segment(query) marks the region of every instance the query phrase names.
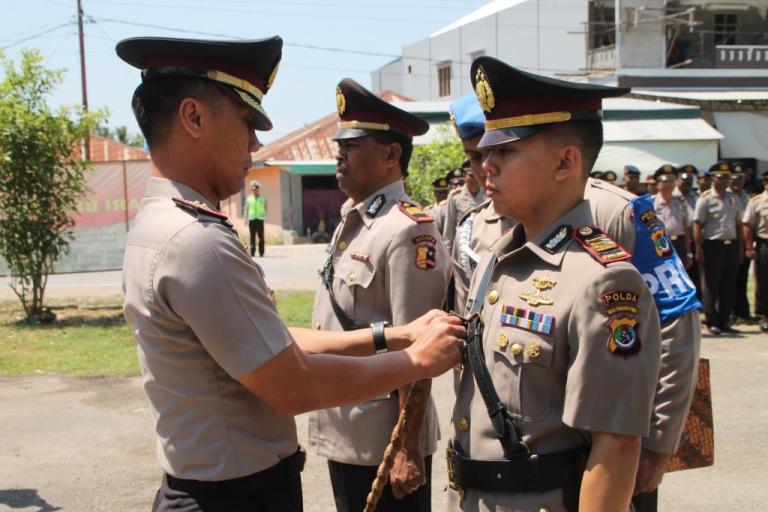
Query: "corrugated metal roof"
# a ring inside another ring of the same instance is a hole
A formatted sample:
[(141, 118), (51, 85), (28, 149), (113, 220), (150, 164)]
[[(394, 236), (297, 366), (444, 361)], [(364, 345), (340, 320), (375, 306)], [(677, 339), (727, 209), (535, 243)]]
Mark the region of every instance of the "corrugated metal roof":
[(90, 135), (90, 162), (97, 162), (127, 161), (132, 160), (150, 160), (150, 154), (143, 149), (123, 143), (113, 139), (94, 134)]

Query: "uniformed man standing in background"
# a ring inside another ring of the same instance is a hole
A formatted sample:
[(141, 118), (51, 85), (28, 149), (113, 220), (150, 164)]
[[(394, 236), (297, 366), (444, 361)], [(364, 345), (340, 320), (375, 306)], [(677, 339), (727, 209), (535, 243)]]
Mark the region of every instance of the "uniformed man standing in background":
[[(463, 192), (450, 197), (446, 218), (446, 224), (442, 232), (444, 241), (451, 252), (453, 246), (459, 221), (469, 211), (477, 206), (485, 200), (485, 173), (482, 167), (482, 154), (477, 145), (483, 132), (484, 117), (478, 116), (476, 106), (477, 100), (474, 93), (469, 93), (453, 101), (449, 108), (449, 114), (452, 120), (461, 117), (465, 121), (460, 125), (453, 121), (454, 126), (460, 138), (465, 153), (469, 162), (470, 171), (473, 176), (478, 187), (476, 192)], [(472, 115), (471, 119), (467, 115)]]
[(624, 168), (624, 172), (623, 176), (624, 182), (624, 188), (629, 192), (636, 195), (641, 195), (640, 184), (640, 178), (641, 174), (639, 169), (633, 165), (626, 165)]
[(734, 284), (738, 271), (738, 266), (744, 257), (742, 242), (741, 220), (739, 216), (741, 209), (737, 198), (728, 188), (730, 180), (730, 163), (720, 162), (713, 165), (709, 171), (714, 178), (712, 188), (701, 195), (697, 202), (694, 217), (693, 235), (696, 248), (696, 258), (699, 263), (702, 275), (704, 312), (708, 329), (714, 335), (739, 332), (730, 325), (730, 316), (733, 309), (735, 290)]
[(436, 310), (405, 328), (389, 328), (386, 336), (391, 349), (409, 347), (415, 332), (423, 333), (406, 351), (363, 357), (346, 357), (316, 353), (331, 352), (362, 356), (375, 354), (374, 335), (370, 328), (343, 334), (296, 329), (293, 336), (280, 320), (259, 267), (251, 259), (228, 221), (213, 205), (239, 192), (251, 163), (251, 154), (260, 147), (254, 132), (273, 127), (260, 102), (275, 78), (283, 41), (275, 37), (256, 41), (208, 41), (161, 38), (134, 38), (118, 42), (117, 53), (124, 61), (142, 70), (142, 82), (134, 93), (132, 104), (138, 124), (152, 150), (152, 174), (133, 226), (127, 237), (123, 272), (125, 299), (124, 312), (134, 331), (144, 383), (155, 422), (158, 458), (165, 474), (152, 510), (293, 512), (303, 510), (300, 477), (305, 454), (299, 449), (293, 415), (316, 408), (359, 402), (415, 380), (435, 376), (459, 362), (459, 336), (466, 334), (458, 322)]
[(696, 296), (700, 302), (702, 299), (702, 290), (700, 265), (696, 258), (695, 246), (693, 236), (694, 212), (699, 195), (693, 188), (693, 181), (698, 178), (699, 172), (697, 168), (691, 164), (686, 164), (678, 168), (679, 173), (678, 176), (677, 187), (674, 192), (674, 195), (685, 199), (688, 206), (689, 228), (691, 234), (690, 241), (690, 245), (686, 251), (693, 254), (694, 263), (686, 269), (691, 280), (694, 284), (696, 288)]
[[(747, 293), (747, 284), (751, 259), (744, 257), (744, 261), (739, 265), (735, 285), (735, 292), (733, 315), (736, 319), (747, 321), (754, 320), (750, 312), (750, 308)], [(740, 220), (743, 216), (749, 201), (749, 195), (744, 189), (745, 180), (746, 176), (744, 168), (741, 163), (734, 163), (732, 166), (730, 189), (738, 199), (740, 208), (739, 218)]]
[[(352, 80), (344, 78), (336, 89), (337, 108), (340, 119), (339, 129), (334, 138), (338, 145), (336, 177), (340, 188), (349, 198), (341, 207), (341, 222), (334, 233), (323, 275), (323, 285), (317, 293), (312, 323), (324, 331), (341, 331), (372, 324), (375, 333), (383, 333), (384, 326), (405, 324), (432, 308), (441, 307), (445, 294), (450, 266), (449, 255), (431, 218), (406, 196), (403, 183), (412, 151), (412, 137), (426, 133), (429, 127), (425, 121), (382, 100)], [(337, 510), (355, 512), (362, 510), (408, 391), (404, 388), (363, 403), (314, 412), (310, 417), (309, 432), (310, 450), (327, 459)], [(431, 401), (424, 417), (414, 418), (416, 427), (395, 458), (395, 462), (377, 511), (430, 511), (431, 455), (436, 449), (438, 426), (435, 406)], [(383, 334), (376, 334), (380, 351), (387, 348)]]
[(671, 164), (665, 164), (655, 171), (654, 176), (658, 183), (659, 192), (653, 198), (654, 209), (666, 228), (666, 234), (679, 257), (685, 264), (686, 269), (693, 265), (693, 254), (689, 249), (692, 241), (688, 206), (684, 198), (673, 194), (677, 177), (676, 169)]
[(430, 205), (429, 207), (425, 208), (425, 212), (433, 218), (438, 232), (441, 232), (444, 224), (447, 203), (447, 199), (449, 191), (449, 180), (445, 177), (441, 176), (434, 180), (432, 183), (435, 200), (434, 204)]
[(595, 226), (588, 202), (583, 199), (587, 177), (602, 144), (601, 98), (625, 94), (625, 89), (570, 83), (525, 73), (490, 57), (481, 57), (472, 64), (473, 85), (486, 116), (486, 132), (478, 146), (491, 150), (484, 164), (488, 172), (487, 193), (500, 212), (521, 222), (497, 241), (477, 268), (470, 293), (469, 345), (453, 417), (456, 432), (448, 453), (451, 509), (475, 510), (628, 510), (634, 487), (642, 437), (647, 433), (658, 373), (660, 330), (652, 295), (637, 270), (625, 261), (632, 256)]
[(755, 313), (759, 317), (760, 327), (763, 332), (768, 332), (768, 170), (762, 174), (763, 192), (753, 197), (749, 202), (743, 217), (743, 227), (746, 252), (746, 257), (755, 261)]

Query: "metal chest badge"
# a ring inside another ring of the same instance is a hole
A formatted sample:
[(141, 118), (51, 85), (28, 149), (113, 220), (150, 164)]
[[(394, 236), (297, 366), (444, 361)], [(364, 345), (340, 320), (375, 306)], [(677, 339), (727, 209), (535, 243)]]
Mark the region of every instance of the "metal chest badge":
[(550, 278), (540, 276), (533, 279), (533, 284), (536, 291), (530, 292), (526, 292), (519, 295), (519, 298), (533, 306), (544, 305), (554, 305), (554, 301), (542, 294), (542, 291), (551, 289), (558, 283)]

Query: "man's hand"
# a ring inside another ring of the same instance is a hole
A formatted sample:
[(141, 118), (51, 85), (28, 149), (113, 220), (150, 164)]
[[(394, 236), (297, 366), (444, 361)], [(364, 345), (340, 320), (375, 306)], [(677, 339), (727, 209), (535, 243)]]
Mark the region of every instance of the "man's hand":
[(441, 317), (447, 316), (448, 314), (439, 309), (434, 309), (427, 312), (405, 325), (386, 328), (385, 335), (389, 350), (402, 350), (412, 345), (416, 340), (429, 326), (432, 321)]
[(635, 485), (634, 494), (653, 492), (662, 481), (670, 455), (660, 453), (644, 449), (641, 452), (638, 470)]
[(756, 258), (756, 252), (755, 248), (751, 247), (746, 249), (745, 254), (746, 258), (753, 260), (757, 259)]
[(403, 448), (396, 453), (393, 465), (390, 474), (390, 482), (393, 494), (396, 499), (400, 499), (414, 492), (421, 486), (426, 484), (426, 473), (424, 465), (424, 460), (418, 449), (409, 449)]
[(443, 314), (430, 320), (426, 328), (422, 329), (411, 346), (405, 350), (412, 359), (415, 364), (423, 368), (427, 372), (422, 378), (432, 378), (440, 375), (453, 367), (461, 361), (461, 346), (465, 344), (466, 332), (462, 319), (456, 316)]

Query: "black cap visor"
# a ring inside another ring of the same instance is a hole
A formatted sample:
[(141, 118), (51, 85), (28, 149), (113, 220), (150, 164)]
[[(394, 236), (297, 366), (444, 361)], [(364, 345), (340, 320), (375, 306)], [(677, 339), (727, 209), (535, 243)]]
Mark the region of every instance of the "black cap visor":
[(486, 131), (483, 135), (478, 144), (478, 149), (488, 148), (527, 138), (542, 132), (551, 124), (549, 125), (525, 126), (503, 128)]

